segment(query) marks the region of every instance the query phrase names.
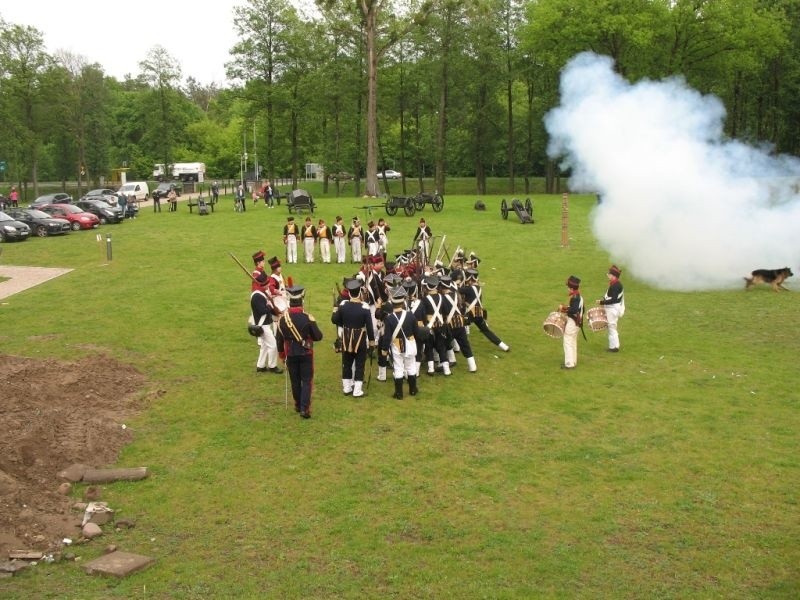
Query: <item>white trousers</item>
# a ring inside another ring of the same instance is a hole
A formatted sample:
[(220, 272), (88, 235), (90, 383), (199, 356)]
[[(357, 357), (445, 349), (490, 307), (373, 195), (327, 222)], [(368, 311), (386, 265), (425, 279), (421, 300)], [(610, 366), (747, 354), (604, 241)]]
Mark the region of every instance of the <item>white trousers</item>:
[(620, 347), (620, 344), (618, 330), (618, 321), (621, 315), (621, 304), (605, 305), (606, 316), (608, 323), (608, 349), (616, 349)]
[(312, 237), (304, 237), (304, 247), (305, 263), (313, 263), (314, 261), (315, 239)]
[(417, 346), (415, 340), (407, 340), (406, 345), (405, 352), (401, 352), (397, 344), (394, 341), (391, 346), (393, 374), (393, 379), (400, 379), (406, 376), (416, 376), (418, 367), (416, 362)]
[(321, 238), (319, 242), (320, 253), (321, 257), (323, 263), (331, 263), (330, 240), (326, 238)]
[(337, 259), (337, 263), (346, 263), (346, 245), (345, 238), (340, 236), (334, 237), (334, 245)]
[(287, 238), (286, 248), (287, 252), (287, 263), (297, 263), (297, 241), (296, 236), (292, 235), (288, 235)]
[(567, 321), (563, 338), (564, 364), (567, 367), (575, 367), (577, 363), (578, 335), (580, 328), (577, 326), (572, 318), (568, 318)]
[(271, 324), (267, 323), (262, 326), (263, 334), (255, 338), (260, 348), (256, 367), (261, 368), (267, 367), (272, 368), (277, 367), (278, 356), (276, 339), (273, 332)]
[(357, 237), (353, 237), (350, 242), (352, 258), (353, 263), (360, 263), (362, 258), (362, 253), (361, 238)]

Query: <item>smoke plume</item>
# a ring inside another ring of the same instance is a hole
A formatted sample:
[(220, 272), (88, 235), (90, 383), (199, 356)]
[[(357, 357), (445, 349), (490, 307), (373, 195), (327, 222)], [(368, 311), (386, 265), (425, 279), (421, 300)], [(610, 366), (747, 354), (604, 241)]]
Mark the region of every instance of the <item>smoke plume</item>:
[(592, 226), (599, 243), (624, 270), (657, 287), (672, 290), (722, 289), (742, 285), (742, 278), (756, 268), (797, 268), (800, 248), (800, 161), (794, 157), (770, 154), (769, 150), (726, 139), (723, 133), (724, 107), (717, 97), (699, 94), (679, 78), (630, 84), (613, 71), (611, 59), (584, 52), (570, 60), (561, 77), (561, 105), (546, 114), (545, 125), (551, 137), (548, 155), (561, 158), (572, 170), (571, 189), (600, 193), (602, 201), (592, 213)]

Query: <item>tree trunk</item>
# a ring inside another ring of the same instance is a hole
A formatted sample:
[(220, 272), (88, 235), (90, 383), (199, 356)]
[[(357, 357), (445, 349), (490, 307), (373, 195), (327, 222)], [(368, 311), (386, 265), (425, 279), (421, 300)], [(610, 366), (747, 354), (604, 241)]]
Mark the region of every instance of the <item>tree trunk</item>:
[(378, 147), (377, 132), (377, 70), (378, 64), (377, 37), (377, 9), (374, 3), (363, 3), (368, 5), (364, 14), (365, 20), (367, 68), (367, 117), (366, 121), (367, 127), (366, 152), (366, 195), (374, 197), (378, 195), (377, 158)]

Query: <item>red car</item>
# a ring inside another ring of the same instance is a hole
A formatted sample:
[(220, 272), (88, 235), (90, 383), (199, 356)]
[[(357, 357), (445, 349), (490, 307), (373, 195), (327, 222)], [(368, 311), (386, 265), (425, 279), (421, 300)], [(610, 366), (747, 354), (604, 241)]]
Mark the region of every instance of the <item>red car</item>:
[(50, 204), (39, 207), (39, 209), (54, 217), (62, 218), (68, 220), (73, 231), (81, 229), (90, 229), (97, 228), (100, 224), (100, 220), (96, 215), (84, 211), (80, 208), (74, 205), (68, 204)]

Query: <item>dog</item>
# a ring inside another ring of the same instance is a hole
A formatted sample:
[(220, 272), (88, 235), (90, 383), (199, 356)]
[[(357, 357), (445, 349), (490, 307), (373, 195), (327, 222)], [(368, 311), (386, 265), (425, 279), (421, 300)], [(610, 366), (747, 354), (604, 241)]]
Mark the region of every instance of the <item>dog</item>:
[(790, 291), (782, 285), (787, 278), (794, 275), (789, 267), (784, 268), (771, 270), (767, 269), (760, 269), (752, 271), (751, 277), (745, 277), (746, 285), (745, 290), (755, 285), (760, 283), (769, 284), (776, 293), (781, 290)]

